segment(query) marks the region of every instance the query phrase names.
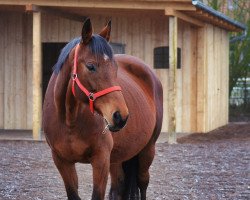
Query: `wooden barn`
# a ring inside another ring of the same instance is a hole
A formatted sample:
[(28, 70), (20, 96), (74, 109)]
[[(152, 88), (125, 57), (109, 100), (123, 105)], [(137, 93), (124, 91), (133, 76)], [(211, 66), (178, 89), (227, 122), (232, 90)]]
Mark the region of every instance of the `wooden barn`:
[(94, 29), (97, 33), (106, 23), (110, 18), (112, 22), (112, 28), (111, 43), (116, 53), (125, 53), (139, 57), (151, 66), (161, 80), (164, 90), (164, 119), (162, 132), (207, 132), (228, 123), (228, 90), (229, 68), (229, 32), (235, 31), (239, 32), (244, 30), (245, 26), (214, 10), (199, 1), (185, 0), (126, 0), (122, 1), (110, 0), (14, 0), (10, 1), (0, 0), (0, 129), (16, 129), (33, 130), (34, 139), (39, 139), (41, 127), (41, 118), (42, 100), (53, 66), (62, 47), (72, 38), (80, 36), (83, 21), (86, 17), (90, 17), (94, 25)]

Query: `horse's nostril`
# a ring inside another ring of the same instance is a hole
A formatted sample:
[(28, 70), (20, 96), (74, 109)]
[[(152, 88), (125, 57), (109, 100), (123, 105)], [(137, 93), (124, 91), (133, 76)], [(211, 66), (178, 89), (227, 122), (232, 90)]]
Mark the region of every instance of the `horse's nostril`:
[(117, 111), (113, 114), (113, 118), (114, 126), (120, 129), (124, 127), (127, 121), (128, 117), (127, 115), (125, 119), (123, 119), (119, 111)]
[(113, 115), (113, 120), (115, 124), (119, 124), (122, 120), (122, 119), (121, 115), (119, 111), (116, 111)]

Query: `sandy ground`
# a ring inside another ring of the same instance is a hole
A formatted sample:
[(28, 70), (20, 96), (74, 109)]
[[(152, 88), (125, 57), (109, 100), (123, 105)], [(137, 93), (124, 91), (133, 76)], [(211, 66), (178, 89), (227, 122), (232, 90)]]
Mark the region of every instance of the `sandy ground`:
[[(207, 199), (211, 200), (222, 199), (246, 200), (250, 198), (250, 123), (235, 123), (206, 134), (195, 134), (182, 137), (178, 139), (178, 144), (172, 145), (165, 143), (157, 143), (156, 157), (150, 170), (151, 176), (150, 184), (148, 190), (148, 200), (158, 200), (167, 199), (171, 200), (194, 199), (200, 200)], [(0, 174), (0, 200), (14, 199), (21, 200), (54, 200), (67, 199), (62, 180), (58, 172), (53, 163), (48, 145), (44, 142), (35, 142), (28, 140), (4, 140), (0, 133)], [(92, 174), (91, 167), (87, 165), (78, 164), (77, 167), (79, 182), (79, 193), (82, 199), (86, 200), (90, 199), (92, 188)]]

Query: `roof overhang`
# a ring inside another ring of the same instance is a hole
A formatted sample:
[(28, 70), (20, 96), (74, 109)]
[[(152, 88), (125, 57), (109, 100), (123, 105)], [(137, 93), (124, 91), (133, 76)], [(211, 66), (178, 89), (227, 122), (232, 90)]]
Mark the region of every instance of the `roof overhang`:
[(197, 0), (122, 0), (124, 1), (112, 0), (101, 1), (99, 0), (86, 0), (84, 1), (74, 0), (11, 0), (13, 1), (0, 0), (0, 10), (27, 11), (32, 11), (33, 7), (35, 11), (48, 12), (54, 14), (58, 14), (62, 16), (69, 17), (75, 20), (81, 20), (87, 16), (94, 14), (110, 15), (111, 14), (118, 15), (125, 14), (129, 15), (138, 14), (152, 15), (152, 17), (157, 15), (164, 16), (175, 16), (196, 26), (201, 27), (208, 23), (209, 23), (227, 30), (239, 32), (245, 30), (246, 26), (213, 9)]

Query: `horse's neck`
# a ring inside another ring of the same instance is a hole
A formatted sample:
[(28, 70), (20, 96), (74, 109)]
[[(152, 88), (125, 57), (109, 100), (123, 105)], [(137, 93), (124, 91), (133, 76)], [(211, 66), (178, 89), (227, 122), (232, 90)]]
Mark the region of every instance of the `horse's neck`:
[[(74, 96), (72, 92), (72, 86), (71, 73), (73, 62), (73, 57), (74, 51), (72, 51), (57, 76), (54, 87), (54, 100), (58, 116), (61, 122), (66, 124), (69, 128), (73, 127), (77, 124), (79, 125), (84, 123), (84, 129), (89, 130), (89, 132), (102, 132), (104, 125), (102, 116), (94, 115), (90, 112), (88, 102), (84, 103), (80, 103)], [(78, 115), (80, 114), (81, 122), (78, 124), (77, 119), (79, 119)]]
[(58, 116), (62, 122), (66, 122), (67, 126), (71, 126), (74, 120), (75, 113), (77, 112), (78, 108), (78, 104), (74, 97), (73, 96), (71, 89), (71, 82), (70, 77), (71, 71), (72, 55), (69, 55), (69, 57), (64, 64), (59, 73), (57, 76), (56, 81), (54, 87), (54, 101), (55, 103)]

